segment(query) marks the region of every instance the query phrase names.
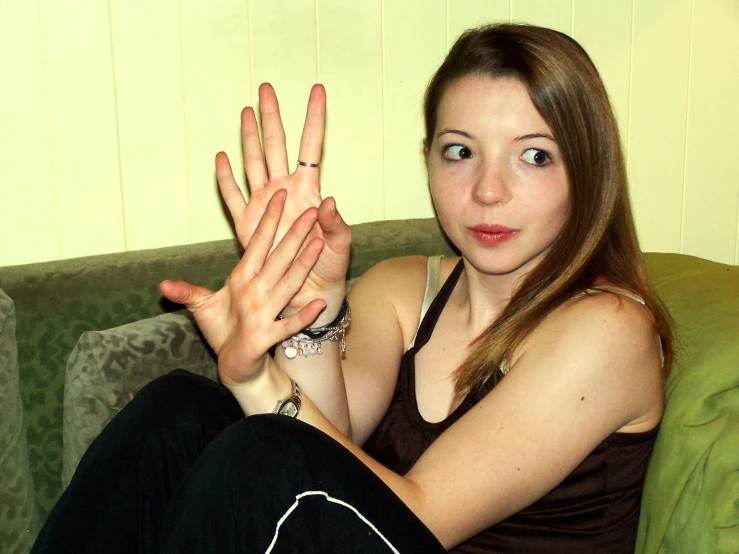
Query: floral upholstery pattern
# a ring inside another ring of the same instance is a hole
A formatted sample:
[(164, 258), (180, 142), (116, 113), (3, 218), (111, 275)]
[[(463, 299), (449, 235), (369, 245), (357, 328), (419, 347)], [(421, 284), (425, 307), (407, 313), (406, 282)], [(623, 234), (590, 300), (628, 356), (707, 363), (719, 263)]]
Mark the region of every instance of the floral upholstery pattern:
[(38, 522), (33, 484), (29, 470), (29, 455), (24, 423), (17, 358), (15, 331), (15, 309), (13, 301), (0, 289), (0, 492), (0, 544), (4, 545), (8, 554), (23, 553), (28, 551), (37, 530)]
[[(62, 455), (63, 446), (62, 431), (65, 370), (70, 354), (84, 332), (111, 328), (176, 310), (177, 306), (162, 302), (157, 286), (162, 279), (181, 279), (212, 288), (220, 287), (242, 253), (236, 240), (228, 239), (212, 242), (96, 256), (0, 268), (0, 286), (15, 302), (17, 309), (16, 334), (23, 404), (30, 459), (39, 517), (43, 521), (61, 493)], [(417, 254), (453, 254), (434, 218), (364, 223), (352, 226), (354, 236), (348, 277), (356, 277), (380, 260), (390, 257)], [(0, 541), (0, 551), (4, 553), (4, 545)]]
[(181, 368), (217, 380), (217, 369), (215, 357), (197, 328), (189, 312), (182, 310), (103, 331), (91, 331), (83, 334), (71, 355), (67, 366), (64, 399), (64, 434), (62, 486), (67, 486), (84, 452), (92, 441), (120, 409), (124, 407), (142, 387), (152, 380), (177, 368)]
[[(68, 485), (81, 458), (88, 446), (120, 409), (126, 405), (140, 389), (153, 379), (179, 368), (217, 380), (216, 358), (186, 309), (106, 330), (85, 332), (74, 349), (67, 365), (64, 400), (64, 433), (62, 487)], [(351, 289), (356, 279), (347, 282), (347, 290)]]

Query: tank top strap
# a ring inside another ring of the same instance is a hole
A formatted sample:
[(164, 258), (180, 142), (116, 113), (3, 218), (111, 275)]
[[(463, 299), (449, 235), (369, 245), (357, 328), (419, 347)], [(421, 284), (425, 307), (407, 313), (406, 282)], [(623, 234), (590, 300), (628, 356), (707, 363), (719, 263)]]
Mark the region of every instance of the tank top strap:
[(628, 298), (644, 306), (646, 305), (644, 299), (638, 295), (628, 290), (617, 287), (606, 285), (601, 285), (588, 288), (573, 297), (576, 298), (592, 294), (596, 294), (600, 292), (608, 292)]
[(440, 271), (441, 255), (428, 256), (427, 264), (426, 285), (419, 321), (415, 335), (408, 347), (408, 351), (413, 347), (422, 322), (431, 304), (438, 293), (439, 285)]
[[(464, 268), (463, 260), (460, 260), (436, 295), (432, 299), (426, 311), (421, 316), (419, 326), (415, 337), (409, 349), (414, 347), (421, 348), (430, 338), (437, 321), (453, 290)], [(436, 277), (436, 288), (438, 288), (439, 274)], [(430, 279), (427, 277), (427, 293), (429, 289), (428, 283)]]

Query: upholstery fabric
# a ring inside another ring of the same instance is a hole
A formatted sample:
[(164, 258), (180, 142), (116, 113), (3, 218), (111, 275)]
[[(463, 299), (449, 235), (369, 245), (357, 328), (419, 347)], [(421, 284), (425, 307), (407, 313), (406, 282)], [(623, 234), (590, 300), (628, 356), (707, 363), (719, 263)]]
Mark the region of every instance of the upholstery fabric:
[(17, 356), (15, 330), (15, 310), (13, 301), (0, 289), (0, 492), (0, 543), (8, 550), (2, 550), (9, 554), (24, 553), (29, 550), (37, 530), (38, 522), (33, 484), (29, 470), (29, 455), (24, 424)]
[[(199, 331), (192, 317), (186, 309), (106, 330), (84, 333), (75, 347), (67, 364), (64, 403), (64, 433), (62, 487), (68, 485), (83, 454), (92, 441), (121, 408), (127, 404), (144, 385), (171, 370), (179, 368), (217, 380), (216, 358)], [(347, 282), (347, 293), (357, 280), (353, 279)]]
[(75, 345), (84, 331), (105, 329), (176, 310), (178, 306), (163, 303), (157, 285), (164, 278), (188, 280), (211, 288), (219, 286), (239, 257), (238, 245), (232, 240), (211, 243), (90, 257), (0, 268), (0, 287), (16, 302), (18, 359), (31, 465), (39, 514), (42, 522), (61, 493), (63, 397), (66, 364)]
[(214, 354), (199, 332), (193, 319), (186, 309), (102, 331), (85, 332), (72, 352), (67, 366), (64, 401), (64, 436), (62, 486), (67, 486), (83, 454), (92, 441), (120, 409), (124, 407), (143, 386), (156, 378), (179, 368), (217, 380), (217, 368)]
[(672, 254), (648, 254), (651, 281), (670, 310), (674, 320), (677, 337), (676, 362), (666, 383), (666, 409), (646, 478), (636, 553), (737, 553), (739, 539), (739, 267), (720, 264), (689, 256)]
[[(212, 288), (218, 288), (240, 257), (241, 251), (237, 241), (231, 239), (205, 243), (104, 255), (0, 268), (0, 287), (14, 299), (17, 309), (17, 340), (22, 393), (32, 473), (40, 516), (43, 521), (61, 492), (63, 396), (65, 369), (70, 353), (83, 332), (111, 328), (178, 309), (171, 304), (163, 303), (156, 285), (163, 279), (181, 279)], [(353, 238), (349, 277), (356, 277), (383, 258), (413, 254), (453, 254), (434, 218), (364, 223), (352, 226)]]

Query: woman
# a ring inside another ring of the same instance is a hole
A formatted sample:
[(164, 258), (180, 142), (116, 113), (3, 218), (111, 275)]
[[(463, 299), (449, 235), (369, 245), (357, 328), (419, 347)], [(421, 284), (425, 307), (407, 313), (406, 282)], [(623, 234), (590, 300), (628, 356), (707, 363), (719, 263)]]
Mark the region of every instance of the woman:
[(439, 221), (462, 256), (455, 259), (402, 258), (382, 262), (363, 275), (344, 302), (351, 233), (331, 199), (321, 200), (318, 185), (326, 97), (320, 85), (312, 89), (296, 172), (289, 174), (277, 100), (270, 86), (260, 87), (264, 154), (251, 108), (242, 113), (244, 159), (252, 198), (245, 204), (224, 153), (216, 156), (217, 179), (246, 253), (217, 293), (181, 282), (163, 281), (160, 288), (166, 298), (187, 305), (217, 356), (222, 387), (180, 373), (147, 386), (93, 444), (39, 539), (36, 550), (49, 549), (64, 534), (82, 537), (76, 551), (111, 539), (122, 550), (161, 551), (308, 552), (354, 551), (359, 552), (633, 552), (643, 476), (663, 410), (662, 378), (672, 361), (668, 318), (648, 285), (633, 226), (617, 129), (604, 88), (591, 61), (575, 41), (557, 32), (529, 26), (503, 25), (468, 31), (456, 43), (427, 88), (425, 150), (430, 188)]

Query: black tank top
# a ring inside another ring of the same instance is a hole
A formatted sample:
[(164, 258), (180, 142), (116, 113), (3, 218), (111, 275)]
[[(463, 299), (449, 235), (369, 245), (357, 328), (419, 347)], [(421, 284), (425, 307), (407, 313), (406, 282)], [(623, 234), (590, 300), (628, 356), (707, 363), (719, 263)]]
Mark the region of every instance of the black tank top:
[[(535, 503), (475, 536), (450, 551), (457, 553), (555, 553), (577, 554), (594, 552), (616, 554), (634, 552), (643, 482), (658, 428), (642, 433), (614, 433), (597, 446), (563, 482)], [(415, 392), (415, 354), (427, 343), (463, 269), (461, 260), (432, 303), (422, 321), (414, 344), (402, 357), (396, 389), (388, 411), (364, 446), (364, 450), (388, 468), (400, 474), (406, 474), (431, 443), (497, 385), (504, 376), (499, 369), (480, 392), (469, 394), (445, 420), (435, 423), (426, 422), (418, 411)]]

